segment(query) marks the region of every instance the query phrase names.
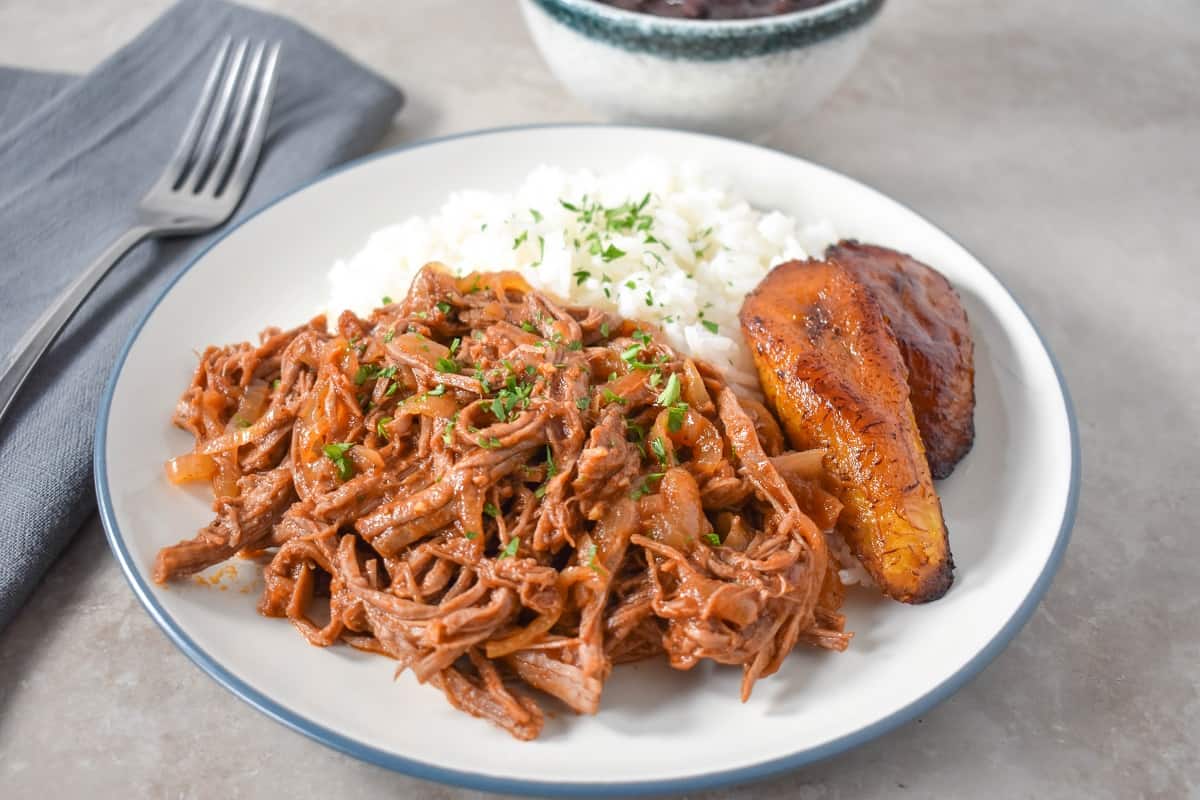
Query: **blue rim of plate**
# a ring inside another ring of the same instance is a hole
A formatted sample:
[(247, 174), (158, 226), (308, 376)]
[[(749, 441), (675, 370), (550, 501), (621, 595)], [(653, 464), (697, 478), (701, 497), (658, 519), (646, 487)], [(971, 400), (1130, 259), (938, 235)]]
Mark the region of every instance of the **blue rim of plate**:
[[(1071, 455), (1071, 477), (1060, 528), (1047, 562), (1027, 596), (997, 635), (953, 675), (912, 703), (871, 724), (829, 742), (751, 766), (682, 778), (628, 782), (547, 782), (498, 777), (440, 767), (375, 748), (313, 722), (243, 682), (198, 646), (155, 598), (150, 585), (133, 566), (132, 558), (121, 536), (112, 507), (106, 464), (107, 429), (115, 387), (131, 349), (151, 315), (180, 279), (235, 230), (287, 198), (337, 174), (381, 158), (458, 139), (529, 130), (596, 128), (656, 130), (715, 139), (805, 160), (787, 153), (719, 136), (646, 126), (593, 123), (556, 123), (509, 126), (448, 135), (369, 154), (332, 169), (275, 198), (233, 226), (199, 252), (173, 278), (144, 313), (122, 347), (104, 391), (98, 413), (94, 449), (95, 488), (100, 515), (109, 545), (135, 595), (171, 641), (207, 674), (238, 697), (284, 726), (355, 758), (414, 777), (472, 789), (508, 794), (574, 797), (657, 794), (692, 791), (761, 780), (843, 753), (893, 730), (928, 711), (960, 689), (997, 657), (1027, 622), (1050, 585), (1065, 553), (1076, 515), (1080, 484), (1080, 454), (1077, 419), (1063, 373), (1040, 331), (1003, 282), (984, 266), (1014, 303), (1034, 332), (1055, 371), (1068, 423)], [(829, 168), (822, 167), (859, 186), (877, 192), (869, 186)], [(957, 243), (936, 224), (934, 228)]]

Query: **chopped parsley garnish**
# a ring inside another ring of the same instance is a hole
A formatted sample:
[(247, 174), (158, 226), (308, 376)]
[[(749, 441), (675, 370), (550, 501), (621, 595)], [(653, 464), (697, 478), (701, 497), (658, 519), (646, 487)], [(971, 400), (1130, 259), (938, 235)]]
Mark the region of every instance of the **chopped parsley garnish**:
[(627, 402), (625, 398), (615, 393), (609, 388), (605, 387), (603, 390), (602, 395), (605, 401), (609, 403), (616, 403), (624, 405)]
[(444, 395), (446, 391), (446, 385), (438, 383), (436, 387), (428, 391), (425, 395), (435, 397)]
[(652, 342), (652, 337), (650, 333), (640, 329), (638, 329), (633, 332), (632, 337), (634, 340), (640, 342), (644, 345), (648, 345)]
[(668, 458), (664, 442), (661, 437), (655, 437), (651, 442), (651, 449), (654, 454), (661, 465), (665, 467), (668, 465)]
[(474, 531), (469, 530), (464, 533), (466, 539), (472, 540), (478, 537), (478, 533)]
[(389, 295), (384, 295), (381, 299), (383, 305), (389, 305), (394, 301)]
[(503, 549), (498, 557), (498, 559), (510, 558), (515, 556), (520, 546), (520, 537), (513, 537)]
[(721, 542), (719, 535), (714, 532), (710, 532), (703, 535), (712, 546), (720, 546)]
[(578, 270), (572, 274), (576, 280), (576, 285), (582, 285), (591, 275), (590, 271), (584, 270)]
[(477, 440), (477, 444), (484, 449), (495, 449), (501, 447), (501, 441), (496, 437), (481, 437)]
[(683, 402), (670, 407), (668, 410), (668, 430), (673, 433), (680, 431), (682, 427), (688, 407)]
[(668, 407), (672, 406), (678, 402), (680, 394), (680, 382), (678, 374), (673, 373), (669, 377), (664, 389), (657, 398), (656, 403), (661, 406)]
[(662, 381), (662, 373), (656, 370), (649, 376), (648, 383), (652, 388), (656, 388)]
[(529, 333), (537, 333), (538, 329), (529, 321), (522, 321), (520, 325), (521, 329)]
[(645, 346), (639, 343), (631, 346), (622, 351), (620, 356), (623, 361), (630, 362), (634, 361)]
[(386, 416), (381, 418), (377, 421), (376, 430), (378, 437), (387, 440), (388, 438), (386, 430), (387, 425), (393, 421), (393, 417)]
[(539, 223), (543, 220), (543, 216), (538, 210), (530, 208), (529, 210), (532, 217), (535, 223)]
[(338, 476), (342, 481), (349, 480), (355, 473), (353, 462), (347, 456), (347, 452), (354, 446), (353, 442), (327, 443), (323, 448), (324, 455), (332, 461), (337, 470)]
[(635, 282), (632, 279), (625, 282), (625, 286), (630, 289), (636, 289), (637, 287)]
[(533, 387), (529, 384), (519, 383), (510, 380), (514, 388), (501, 388), (492, 402), (491, 411), (498, 421), (507, 421), (518, 407), (527, 407)]
[(610, 262), (627, 254), (625, 251), (610, 243), (607, 248), (600, 252), (599, 254), (604, 262)]
[(654, 299), (651, 291), (647, 290), (644, 297), (645, 304), (649, 307), (654, 305)]
[(581, 341), (576, 340), (571, 342), (567, 346), (567, 350), (575, 352), (578, 351), (582, 351), (583, 345)]
[(590, 406), (591, 402), (589, 397), (581, 397), (576, 400), (576, 405), (579, 411), (586, 411)]
[(281, 379), (277, 378), (272, 381), (271, 385), (271, 389), (275, 390), (279, 388), (281, 384)]
[(701, 323), (710, 333), (717, 334), (719, 329), (719, 327), (717, 323), (707, 320), (702, 320)]
[(445, 357), (440, 357), (435, 364), (435, 368), (440, 372), (457, 374), (459, 371), (459, 364), (453, 359)]
[(455, 412), (454, 416), (448, 421), (443, 433), (443, 441), (446, 446), (450, 446), (453, 439), (453, 431), (457, 424), (458, 412)]
[(554, 477), (557, 473), (557, 468), (553, 458), (553, 453), (551, 447), (547, 443), (546, 451), (547, 478)]
[(390, 329), (386, 331), (383, 337), (383, 341), (386, 343), (390, 343), (394, 339), (395, 335), (395, 329)]
[(606, 338), (609, 336), (610, 330), (608, 323), (606, 322), (602, 322), (599, 329), (601, 336)]
[(586, 566), (598, 574), (601, 573), (602, 568), (596, 560), (597, 548), (594, 543), (589, 546), (586, 562), (584, 562)]
[(353, 380), (356, 385), (361, 385), (367, 380), (380, 378), (389, 379), (395, 375), (397, 371), (397, 367), (393, 366), (383, 368), (373, 364), (364, 364), (359, 367), (354, 376)]
[(452, 339), (451, 343), (448, 348), (451, 355), (455, 355), (461, 345), (461, 338), (456, 337)]
[(495, 505), (490, 502), (486, 502), (483, 507), (483, 513), (491, 517), (496, 518), (500, 518), (500, 510)]
[(245, 429), (250, 427), (252, 423), (250, 421), (240, 416), (235, 416), (234, 421), (237, 427), (241, 429)]
[(443, 301), (439, 301), (436, 306), (442, 314), (449, 314), (452, 309), (452, 305), (447, 302)]
[(514, 239), (512, 249), (515, 250), (519, 248), (527, 239), (528, 235), (528, 231), (522, 231), (522, 233)]

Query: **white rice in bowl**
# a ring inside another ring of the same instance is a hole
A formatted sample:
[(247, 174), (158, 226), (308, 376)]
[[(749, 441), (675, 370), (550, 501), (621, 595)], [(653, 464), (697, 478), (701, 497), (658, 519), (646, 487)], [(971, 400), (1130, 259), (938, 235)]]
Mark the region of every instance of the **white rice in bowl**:
[(777, 211), (760, 211), (695, 165), (642, 158), (615, 172), (569, 171), (545, 165), (534, 170), (511, 194), (464, 190), (452, 194), (435, 216), (411, 218), (373, 234), (358, 255), (335, 264), (330, 273), (330, 313), (350, 309), (364, 316), (386, 296), (402, 297), (422, 265), (439, 260), (460, 274), (478, 270), (516, 270), (532, 285), (575, 304), (595, 306), (661, 325), (670, 344), (725, 371), (728, 379), (741, 385), (756, 385), (750, 354), (742, 339), (737, 315), (744, 298), (776, 263), (819, 253), (838, 236), (826, 220), (797, 220)]

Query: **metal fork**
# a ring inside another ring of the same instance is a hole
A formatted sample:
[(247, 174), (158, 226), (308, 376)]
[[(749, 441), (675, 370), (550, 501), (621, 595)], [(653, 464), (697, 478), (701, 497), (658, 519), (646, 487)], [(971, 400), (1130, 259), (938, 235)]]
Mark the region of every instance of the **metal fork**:
[(28, 375), (95, 287), (129, 250), (146, 238), (194, 234), (210, 230), (227, 220), (242, 200), (255, 168), (265, 135), (273, 95), (280, 44), (227, 38), (222, 42), (198, 102), (176, 151), (159, 178), (139, 203), (136, 224), (113, 242), (53, 303), (5, 358), (0, 376), (0, 423)]

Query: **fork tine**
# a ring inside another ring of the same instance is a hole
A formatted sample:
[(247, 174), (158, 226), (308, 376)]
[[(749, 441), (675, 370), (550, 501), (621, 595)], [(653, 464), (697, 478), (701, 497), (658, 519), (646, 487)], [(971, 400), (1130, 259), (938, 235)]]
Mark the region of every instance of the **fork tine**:
[(268, 51), (261, 79), (258, 84), (253, 111), (241, 150), (224, 191), (238, 198), (242, 195), (256, 166), (262, 145), (265, 140), (276, 81), (281, 46), (280, 42), (275, 42)]
[(222, 40), (215, 58), (204, 83), (200, 97), (193, 111), (183, 135), (164, 172), (164, 176), (169, 177), (172, 186), (178, 185), (184, 176), (184, 172), (190, 161), (190, 157), (211, 103), (216, 94), (218, 80), (222, 72), (232, 41), (232, 36), (226, 36)]
[(209, 194), (219, 196), (228, 180), (229, 168), (242, 142), (242, 135), (250, 113), (252, 99), (259, 78), (267, 42), (260, 42), (253, 49), (248, 66), (243, 77), (236, 106), (228, 126), (216, 164), (211, 171), (209, 177), (201, 188)]
[(249, 43), (248, 40), (241, 40), (236, 47), (222, 83), (216, 102), (209, 112), (189, 171), (185, 180), (185, 189), (195, 193), (211, 169), (214, 152), (220, 138), (239, 78)]

